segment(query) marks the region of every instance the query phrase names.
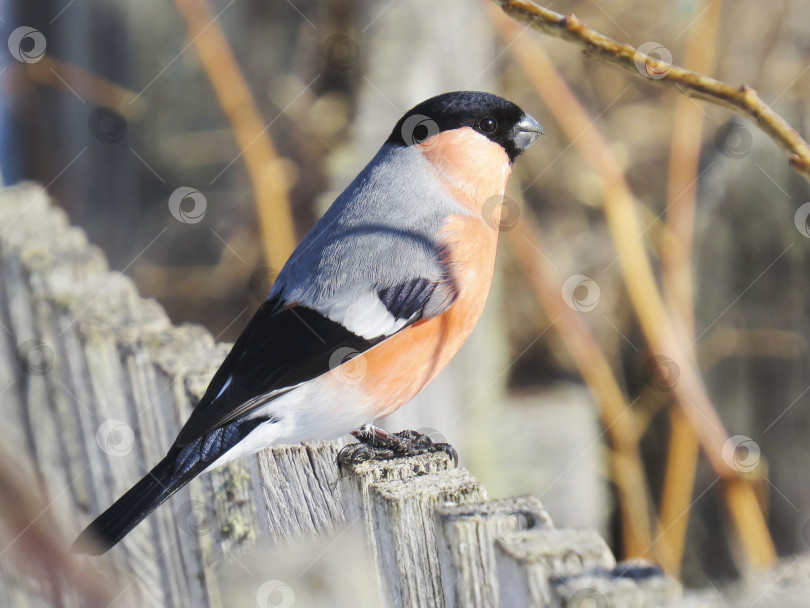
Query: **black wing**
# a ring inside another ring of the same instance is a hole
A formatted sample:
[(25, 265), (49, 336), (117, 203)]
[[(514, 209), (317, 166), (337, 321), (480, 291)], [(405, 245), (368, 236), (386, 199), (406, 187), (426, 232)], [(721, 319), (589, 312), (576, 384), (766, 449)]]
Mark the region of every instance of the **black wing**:
[(337, 348), (348, 347), (362, 353), (375, 343), (358, 336), (314, 310), (300, 306), (281, 306), (278, 301), (265, 301), (255, 314), (214, 376), (204, 395), (177, 437), (175, 446), (182, 447), (198, 439), (211, 431), (243, 416), (268, 400), (301, 383), (329, 371), (329, 359)]
[[(390, 336), (367, 339), (359, 336), (315, 310), (303, 306), (285, 305), (277, 299), (263, 302), (214, 376), (204, 395), (177, 437), (175, 447), (182, 448), (237, 419), (302, 383), (330, 371), (330, 359), (338, 349), (349, 348), (360, 354)], [(421, 319), (438, 315), (451, 306), (455, 298), (455, 287), (449, 282), (438, 283), (417, 278), (400, 286), (378, 292), (380, 299), (396, 318), (408, 318), (407, 326)]]
[(422, 318), (430, 318), (448, 309), (455, 299), (457, 292), (453, 283), (447, 280), (437, 282), (423, 278), (418, 278), (378, 291), (378, 296), (389, 312), (397, 319), (407, 319), (412, 323)]

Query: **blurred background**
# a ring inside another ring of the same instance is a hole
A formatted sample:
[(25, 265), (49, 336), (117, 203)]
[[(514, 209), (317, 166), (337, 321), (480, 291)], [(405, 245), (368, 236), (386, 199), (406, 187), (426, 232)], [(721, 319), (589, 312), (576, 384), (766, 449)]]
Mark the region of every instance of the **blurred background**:
[[(174, 323), (201, 323), (220, 341), (234, 341), (264, 297), (286, 256), (387, 137), (399, 116), (421, 100), (447, 90), (488, 90), (513, 100), (542, 123), (547, 136), (517, 161), (508, 193), (497, 276), (483, 320), (457, 360), (425, 393), (386, 422), (390, 429), (417, 428), (457, 445), (464, 465), (497, 497), (528, 493), (541, 497), (557, 525), (596, 528), (608, 539), (618, 556), (652, 558), (691, 586), (707, 587), (778, 555), (807, 551), (810, 540), (810, 487), (802, 472), (810, 461), (810, 369), (806, 340), (810, 323), (808, 183), (789, 168), (785, 154), (747, 119), (657, 85), (642, 61), (637, 75), (588, 58), (573, 44), (525, 28), (485, 0), (289, 0), (283, 3), (246, 0), (106, 1), (102, 0), (0, 1), (0, 29), (10, 45), (0, 55), (0, 168), (4, 184), (37, 180), (109, 259), (111, 266), (133, 278), (141, 294), (161, 302)], [(729, 83), (750, 85), (801, 133), (810, 133), (810, 1), (603, 0), (554, 4), (552, 10), (574, 14), (598, 32)], [(701, 425), (682, 413), (691, 401), (711, 406)], [(718, 439), (713, 461), (697, 437)], [(760, 513), (769, 534), (750, 536)], [(704, 383), (683, 381), (692, 365)], [(660, 349), (674, 335), (680, 353)], [(649, 266), (657, 281), (642, 281)]]

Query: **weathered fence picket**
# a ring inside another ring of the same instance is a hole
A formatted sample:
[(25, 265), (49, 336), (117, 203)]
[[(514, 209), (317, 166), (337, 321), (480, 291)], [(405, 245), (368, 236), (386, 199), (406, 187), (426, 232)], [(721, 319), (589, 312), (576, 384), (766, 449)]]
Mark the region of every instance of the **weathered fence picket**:
[[(617, 566), (605, 542), (592, 531), (556, 529), (540, 502), (530, 497), (489, 500), (482, 485), (442, 453), (388, 461), (335, 464), (340, 442), (280, 446), (198, 478), (134, 530), (126, 540), (103, 558), (83, 558), (76, 571), (65, 551), (67, 541), (162, 457), (229, 348), (198, 326), (173, 327), (159, 304), (140, 297), (129, 278), (109, 270), (104, 258), (49, 200), (41, 186), (23, 184), (0, 191), (0, 384), (4, 425), (0, 429), (6, 459), (29, 476), (42, 512), (26, 514), (30, 524), (14, 528), (7, 496), (0, 514), (7, 526), (0, 562), (0, 603), (11, 606), (85, 606), (89, 596), (106, 598), (99, 605), (228, 607), (220, 575), (222, 564), (249, 558), (257, 546), (286, 546), (313, 535), (335, 535), (354, 522), (363, 522), (385, 605), (398, 608), (569, 606), (721, 606), (717, 594), (683, 598), (680, 585), (651, 566)], [(19, 550), (36, 531), (39, 519), (54, 519), (61, 535), (37, 554)], [(88, 589), (87, 582), (97, 575), (107, 590)], [(46, 574), (37, 563), (53, 567)]]

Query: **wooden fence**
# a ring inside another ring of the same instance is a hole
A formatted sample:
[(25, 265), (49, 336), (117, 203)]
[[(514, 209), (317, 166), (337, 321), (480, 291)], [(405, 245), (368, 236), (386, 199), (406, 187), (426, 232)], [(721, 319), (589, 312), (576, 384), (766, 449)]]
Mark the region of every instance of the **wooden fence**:
[[(223, 574), (228, 563), (256, 563), (261, 547), (289, 548), (311, 537), (339, 538), (350, 522), (361, 521), (376, 567), (381, 603), (391, 607), (668, 606), (725, 606), (717, 592), (684, 595), (679, 584), (649, 564), (617, 564), (603, 539), (592, 531), (557, 529), (538, 500), (528, 497), (489, 501), (481, 483), (442, 454), (336, 467), (337, 442), (281, 446), (196, 479), (133, 531), (122, 544), (101, 558), (75, 558), (66, 548), (76, 533), (162, 457), (228, 349), (199, 326), (172, 326), (158, 303), (140, 298), (129, 278), (109, 270), (103, 256), (49, 199), (41, 186), (24, 184), (0, 191), (0, 395), (4, 422), (0, 431), (0, 606), (98, 606), (211, 607), (235, 605)], [(258, 606), (305, 606), (303, 585), (269, 579), (256, 589)], [(325, 597), (348, 577), (321, 580)], [(798, 586), (807, 577), (791, 576)]]

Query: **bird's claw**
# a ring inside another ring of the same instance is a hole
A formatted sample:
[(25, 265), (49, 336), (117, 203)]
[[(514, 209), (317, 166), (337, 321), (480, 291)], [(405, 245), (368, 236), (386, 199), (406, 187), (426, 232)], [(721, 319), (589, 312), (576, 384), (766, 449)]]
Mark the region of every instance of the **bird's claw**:
[(410, 430), (405, 430), (394, 434), (394, 436), (402, 439), (406, 446), (404, 455), (415, 455), (429, 453), (443, 452), (447, 454), (454, 463), (454, 467), (458, 467), (458, 454), (455, 448), (449, 443), (436, 443), (431, 439), (429, 435)]
[(410, 430), (389, 434), (374, 428), (373, 432), (361, 431), (354, 433), (360, 442), (346, 445), (340, 451), (337, 458), (337, 463), (340, 468), (345, 464), (357, 464), (361, 462), (380, 460), (388, 460), (430, 453), (445, 452), (454, 463), (454, 467), (458, 467), (458, 454), (454, 447), (447, 443), (435, 443), (428, 435)]

